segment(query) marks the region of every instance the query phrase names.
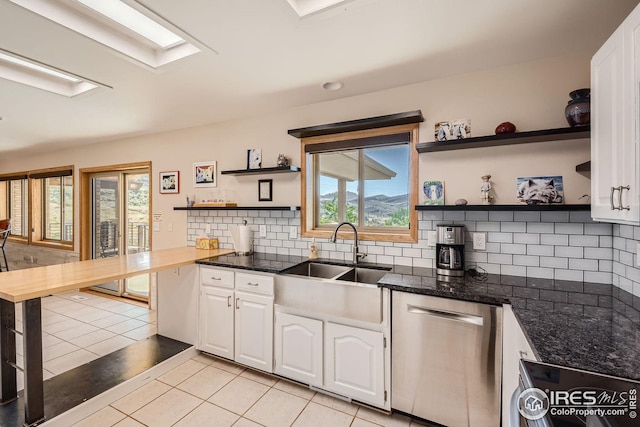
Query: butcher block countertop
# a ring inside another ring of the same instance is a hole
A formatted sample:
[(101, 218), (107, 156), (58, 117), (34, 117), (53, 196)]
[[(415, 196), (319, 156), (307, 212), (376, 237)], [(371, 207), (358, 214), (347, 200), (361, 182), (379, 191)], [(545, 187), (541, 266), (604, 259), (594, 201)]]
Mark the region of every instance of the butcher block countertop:
[(232, 253), (230, 249), (220, 249), (204, 250), (191, 247), (179, 247), (170, 249), (157, 250), (129, 255), (90, 260), (4, 272), (0, 272), (0, 298), (12, 302), (17, 302), (50, 295), (56, 293), (91, 286), (140, 274), (151, 273), (192, 264), (197, 260)]

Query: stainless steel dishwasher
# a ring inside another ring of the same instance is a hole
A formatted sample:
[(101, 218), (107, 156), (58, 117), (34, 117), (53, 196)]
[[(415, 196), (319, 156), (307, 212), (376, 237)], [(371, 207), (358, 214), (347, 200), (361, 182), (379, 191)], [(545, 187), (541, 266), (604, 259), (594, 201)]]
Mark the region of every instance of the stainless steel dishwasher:
[(495, 427), (500, 425), (501, 364), (502, 360), (502, 307), (485, 304), (393, 291), (392, 296), (392, 408), (450, 427)]

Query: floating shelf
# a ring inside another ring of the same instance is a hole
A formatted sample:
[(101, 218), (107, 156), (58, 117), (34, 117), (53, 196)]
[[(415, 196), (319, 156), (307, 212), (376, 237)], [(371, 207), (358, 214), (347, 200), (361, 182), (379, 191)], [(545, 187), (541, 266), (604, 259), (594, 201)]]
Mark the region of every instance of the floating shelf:
[(295, 211), (300, 210), (300, 206), (245, 206), (223, 207), (207, 206), (195, 207), (188, 207), (184, 206), (182, 207), (174, 207), (173, 210), (176, 211), (185, 210), (183, 211), (198, 210), (259, 210), (282, 211)]
[(363, 130), (407, 124), (423, 122), (424, 118), (420, 110), (406, 112), (349, 121), (320, 125), (289, 130), (288, 134), (297, 138), (303, 138)]
[(263, 174), (286, 173), (295, 173), (300, 172), (300, 168), (296, 166), (286, 166), (284, 167), (274, 167), (255, 169), (228, 170), (219, 172), (223, 175), (252, 175)]
[(420, 153), (455, 150), (461, 149), (476, 148), (531, 143), (575, 139), (590, 138), (590, 126), (576, 127), (562, 128), (532, 131), (467, 138), (462, 140), (442, 141), (416, 144), (416, 149)]
[(590, 211), (590, 204), (552, 204), (550, 205), (416, 205), (414, 210), (423, 211), (453, 210), (456, 211)]

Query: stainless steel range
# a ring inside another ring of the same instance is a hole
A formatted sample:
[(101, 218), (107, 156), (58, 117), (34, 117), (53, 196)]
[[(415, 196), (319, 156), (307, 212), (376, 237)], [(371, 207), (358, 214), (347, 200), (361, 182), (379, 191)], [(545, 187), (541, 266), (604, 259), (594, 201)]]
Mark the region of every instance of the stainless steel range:
[(520, 360), (520, 388), (514, 393), (511, 403), (511, 416), (509, 427), (635, 427), (640, 426), (638, 402), (638, 394), (640, 390), (640, 382), (564, 367), (542, 363)]

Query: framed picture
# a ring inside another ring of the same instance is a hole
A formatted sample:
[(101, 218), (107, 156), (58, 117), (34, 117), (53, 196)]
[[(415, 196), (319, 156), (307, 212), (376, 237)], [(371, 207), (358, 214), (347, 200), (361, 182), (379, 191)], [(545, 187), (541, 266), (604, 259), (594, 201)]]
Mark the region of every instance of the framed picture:
[(272, 188), (272, 184), (273, 180), (271, 179), (258, 180), (258, 201), (272, 201), (273, 199)]
[(180, 190), (179, 171), (168, 171), (164, 172), (160, 172), (159, 175), (160, 190), (160, 194), (178, 194)]
[(423, 185), (423, 189), (425, 196), (425, 205), (445, 205), (444, 182), (442, 181), (425, 181)]
[(563, 186), (563, 176), (537, 176), (535, 177), (521, 177), (517, 178), (517, 199), (520, 204), (534, 205), (541, 204), (560, 204), (564, 203)]
[(247, 150), (247, 169), (259, 169), (261, 168), (261, 164), (262, 156), (261, 149), (251, 149)]
[(216, 187), (217, 185), (216, 172), (217, 174), (216, 161), (209, 161), (203, 162), (193, 163), (193, 170), (194, 186), (195, 188), (206, 187)]
[(434, 135), (436, 141), (445, 141), (469, 138), (471, 135), (471, 126), (470, 119), (457, 119), (459, 120), (454, 120), (438, 122), (435, 123), (435, 130)]

